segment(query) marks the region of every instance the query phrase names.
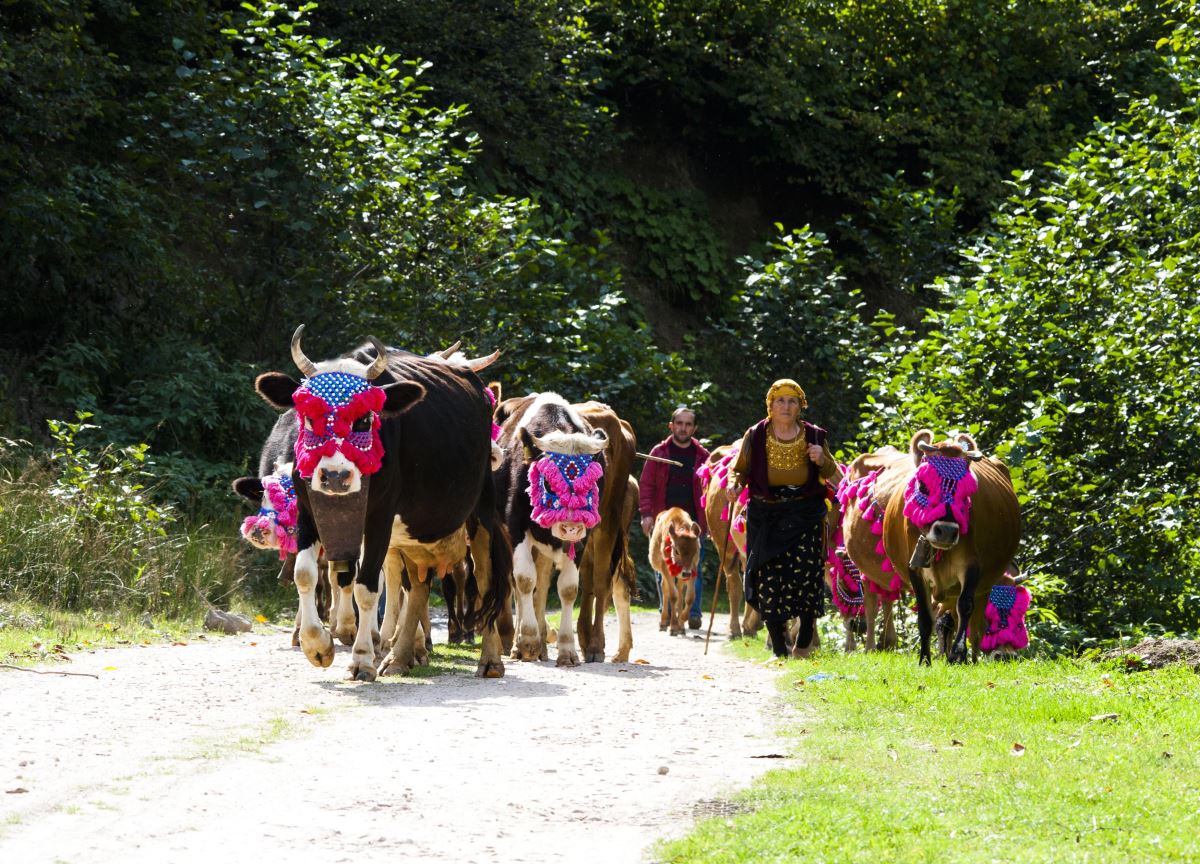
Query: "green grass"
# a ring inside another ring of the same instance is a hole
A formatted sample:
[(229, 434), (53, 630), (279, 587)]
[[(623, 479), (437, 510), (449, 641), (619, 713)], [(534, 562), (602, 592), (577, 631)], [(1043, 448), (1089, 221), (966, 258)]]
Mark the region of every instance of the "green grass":
[[(1126, 862), (1200, 860), (1200, 758), (1194, 745), (1200, 725), (1200, 677), (1183, 667), (1129, 674), (1113, 666), (1066, 660), (950, 667), (938, 660), (931, 668), (918, 668), (913, 655), (845, 655), (826, 651), (807, 661), (790, 660), (781, 664), (781, 689), (802, 718), (784, 728), (794, 767), (769, 773), (735, 801), (746, 810), (734, 818), (706, 820), (689, 837), (660, 846), (654, 860), (677, 862), (933, 862)], [(759, 640), (746, 640), (733, 646), (734, 652), (759, 661), (767, 655)]]
[(192, 639), (202, 630), (200, 616), (181, 619), (151, 618), (125, 610), (81, 612), (66, 612), (31, 603), (0, 602), (0, 662), (19, 665), (68, 660), (71, 654), (101, 648), (121, 647), (133, 644), (170, 643)]

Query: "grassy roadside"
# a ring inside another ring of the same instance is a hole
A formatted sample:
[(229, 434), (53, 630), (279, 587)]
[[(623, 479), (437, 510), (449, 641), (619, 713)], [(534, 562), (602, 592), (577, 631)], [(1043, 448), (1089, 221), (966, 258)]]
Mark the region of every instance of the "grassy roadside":
[[(824, 652), (813, 660), (782, 663), (779, 687), (802, 718), (784, 730), (793, 754), (793, 767), (768, 774), (737, 799), (741, 816), (707, 820), (685, 839), (661, 845), (653, 857), (664, 862), (862, 861), (879, 862), (1107, 862), (1200, 860), (1200, 760), (1195, 743), (1200, 723), (1200, 677), (1184, 667), (1132, 673), (1083, 661), (1032, 661), (953, 668), (939, 662), (920, 670), (911, 654), (866, 656)], [(762, 644), (750, 640), (732, 649), (754, 661), (764, 658)]]

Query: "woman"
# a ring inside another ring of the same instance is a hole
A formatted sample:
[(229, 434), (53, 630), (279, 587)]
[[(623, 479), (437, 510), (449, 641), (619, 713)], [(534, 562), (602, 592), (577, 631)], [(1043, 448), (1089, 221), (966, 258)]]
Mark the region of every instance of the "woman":
[(746, 431), (734, 471), (740, 484), (748, 486), (747, 559), (744, 588), (745, 600), (759, 612), (768, 630), (776, 658), (787, 656), (786, 620), (798, 617), (800, 624), (795, 656), (808, 656), (817, 618), (824, 613), (823, 524), (827, 510), (825, 478), (834, 475), (837, 466), (826, 444), (826, 430), (798, 419), (807, 402), (802, 388), (792, 379), (781, 379), (772, 384), (766, 396), (767, 417)]

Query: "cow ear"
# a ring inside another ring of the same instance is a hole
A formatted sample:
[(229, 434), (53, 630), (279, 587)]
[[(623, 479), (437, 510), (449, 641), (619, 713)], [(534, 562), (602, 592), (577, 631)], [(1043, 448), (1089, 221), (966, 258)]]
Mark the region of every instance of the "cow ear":
[(424, 386), (416, 382), (406, 381), (398, 381), (383, 388), (388, 396), (381, 411), (382, 416), (397, 416), (406, 412), (426, 397), (426, 390)]
[(608, 436), (604, 429), (600, 428), (597, 428), (592, 431), (591, 436), (595, 440), (603, 442), (607, 444), (608, 440)]
[(921, 444), (930, 445), (934, 436), (930, 429), (921, 429), (912, 438), (910, 444), (910, 451), (915, 465), (919, 466), (922, 460), (922, 453)]
[(255, 390), (265, 401), (278, 411), (282, 412), (294, 408), (293, 395), (300, 385), (289, 376), (281, 372), (267, 372), (258, 376), (255, 381)]
[(494, 398), (494, 404), (498, 406), (502, 400), (502, 388), (501, 383), (497, 381), (493, 381), (486, 385), (488, 390), (490, 390)]
[(690, 532), (698, 538), (701, 533), (701, 529), (698, 523), (693, 521), (690, 526)]
[(519, 430), (519, 437), (524, 451), (524, 455), (527, 462), (532, 462), (535, 458), (535, 454), (532, 436), (528, 429), (522, 425)]
[(263, 485), (260, 477), (239, 477), (232, 482), (232, 488), (235, 493), (255, 503), (260, 503), (263, 495)]

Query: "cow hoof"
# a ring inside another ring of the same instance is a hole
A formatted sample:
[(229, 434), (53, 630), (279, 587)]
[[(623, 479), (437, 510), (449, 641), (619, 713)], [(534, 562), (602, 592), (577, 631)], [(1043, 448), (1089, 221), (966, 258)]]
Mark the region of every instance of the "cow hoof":
[(587, 663), (604, 663), (605, 657), (603, 649), (588, 649), (585, 653), (584, 661)]
[(574, 647), (559, 644), (556, 662), (556, 667), (572, 667), (580, 665), (578, 654)]
[(365, 661), (356, 661), (349, 666), (347, 680), (367, 682), (372, 682), (376, 680), (377, 674), (376, 670), (372, 664)]
[(415, 651), (414, 654), (414, 665), (428, 666), (430, 661), (430, 652), (422, 648)]
[(664, 624), (660, 624), (659, 627), (659, 631), (661, 632), (665, 632), (668, 628), (668, 626)]
[(480, 678), (490, 678), (494, 679), (503, 677), (505, 673), (505, 669), (502, 661), (498, 659), (490, 662), (481, 661), (477, 667), (475, 677)]
[(301, 643), (300, 640), (299, 629), (298, 627), (293, 631), (291, 644), (293, 648), (299, 648)]
[(338, 633), (337, 636), (338, 640), (345, 646), (352, 646), (355, 641), (356, 634), (351, 632), (347, 633)]
[(623, 650), (617, 652), (611, 659), (611, 663), (629, 663), (629, 650)]
[(314, 666), (321, 668), (328, 668), (333, 662), (335, 650), (333, 640), (328, 632), (321, 628), (319, 636), (305, 640), (301, 640), (306, 656)]
[(545, 658), (545, 644), (538, 634), (522, 634), (517, 637), (514, 647), (514, 658), (529, 662)]
[(919, 660), (919, 666), (924, 666), (928, 667), (931, 666), (931, 657), (929, 653), (925, 652), (920, 655)]

